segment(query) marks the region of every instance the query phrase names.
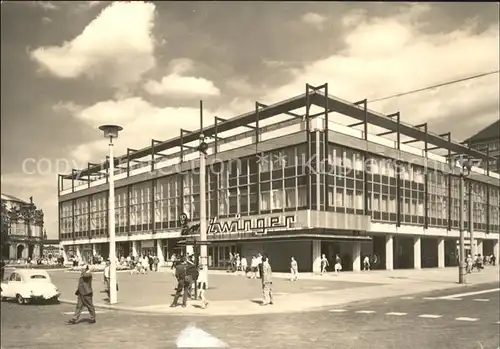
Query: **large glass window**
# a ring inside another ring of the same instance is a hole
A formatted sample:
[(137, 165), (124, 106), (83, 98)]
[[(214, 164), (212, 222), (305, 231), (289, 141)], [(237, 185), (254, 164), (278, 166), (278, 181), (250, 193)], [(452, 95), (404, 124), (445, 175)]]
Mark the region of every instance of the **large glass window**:
[(154, 198), (155, 196), (155, 229), (160, 229), (173, 228), (177, 226), (178, 219), (180, 215), (180, 202), (179, 175), (171, 175), (173, 176), (163, 177), (156, 180)]
[(487, 188), (486, 184), (470, 181), (468, 184), (472, 186), (470, 191), (472, 204), (472, 214), (473, 230), (486, 231), (487, 219), (486, 221), (487, 203)]
[(108, 224), (107, 219), (107, 208), (108, 192), (106, 191), (91, 196), (90, 215), (91, 216), (90, 223), (90, 228), (91, 236), (102, 236), (107, 234), (107, 228)]
[(489, 210), (490, 208), (489, 216), (490, 232), (494, 232), (499, 233), (500, 231), (500, 193), (498, 187), (490, 187), (489, 189), (490, 193), (489, 198)]
[(89, 206), (88, 197), (83, 197), (75, 200), (74, 220), (75, 220), (74, 226), (75, 232), (75, 237), (80, 238), (88, 236), (89, 228)]
[(115, 222), (116, 230), (117, 234), (124, 234), (128, 232), (127, 223), (127, 197), (128, 193), (127, 191), (127, 187), (122, 187), (115, 190)]
[(59, 213), (60, 217), (60, 233), (61, 239), (66, 240), (72, 239), (73, 231), (73, 201), (66, 201), (60, 203)]
[(360, 152), (335, 145), (330, 145), (328, 157), (330, 165), (327, 174), (328, 196), (329, 210), (342, 213), (359, 214), (363, 214), (364, 206), (364, 156)]
[(152, 231), (151, 203), (151, 182), (144, 182), (133, 185), (130, 188), (130, 232)]

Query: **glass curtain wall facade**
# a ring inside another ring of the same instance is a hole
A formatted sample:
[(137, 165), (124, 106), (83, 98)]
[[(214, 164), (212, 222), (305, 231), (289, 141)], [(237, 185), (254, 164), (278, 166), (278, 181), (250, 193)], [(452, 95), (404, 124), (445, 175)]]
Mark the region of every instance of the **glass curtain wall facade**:
[(89, 232), (88, 230), (89, 224), (89, 202), (88, 197), (85, 197), (74, 200), (74, 234), (75, 238), (82, 238), (87, 237)]
[(108, 191), (92, 195), (90, 199), (90, 237), (102, 237), (107, 235), (107, 211)]
[(69, 240), (73, 238), (73, 201), (61, 202), (59, 208), (59, 218), (60, 240)]
[(115, 223), (116, 227), (115, 232), (118, 235), (123, 235), (128, 233), (128, 214), (127, 210), (128, 204), (128, 192), (126, 187), (122, 188), (117, 188), (115, 191)]
[[(433, 170), (425, 174), (422, 167), (412, 164), (407, 164), (333, 144), (328, 144), (328, 168), (323, 165), (320, 177), (320, 207), (325, 210), (324, 189), (325, 180), (327, 185), (328, 210), (343, 213), (370, 215), (373, 221), (397, 224), (399, 210), (400, 224), (424, 225), (426, 208), (425, 198), (427, 193), (427, 209), (428, 225), (432, 227), (459, 229), (459, 178)], [(309, 161), (307, 144), (300, 144), (295, 146), (208, 166), (206, 171), (207, 205), (207, 216), (220, 218), (292, 211), (308, 208), (308, 175), (310, 175), (312, 209), (316, 209), (316, 169), (319, 162)], [(198, 172), (194, 171), (165, 177), (115, 189), (116, 234), (149, 232), (180, 227), (178, 220), (181, 213), (186, 213), (191, 221), (197, 221), (200, 216), (199, 181)], [(107, 235), (107, 205), (108, 191), (60, 203), (60, 225), (61, 239), (68, 240), (89, 237), (102, 237)], [(499, 188), (466, 179), (465, 192), (471, 182), (470, 195), (465, 196), (465, 209), (469, 204), (469, 196), (472, 200), (474, 229), (480, 231), (499, 232)], [(310, 152), (314, 157), (317, 147), (312, 141)], [(323, 143), (319, 143), (320, 153)]]

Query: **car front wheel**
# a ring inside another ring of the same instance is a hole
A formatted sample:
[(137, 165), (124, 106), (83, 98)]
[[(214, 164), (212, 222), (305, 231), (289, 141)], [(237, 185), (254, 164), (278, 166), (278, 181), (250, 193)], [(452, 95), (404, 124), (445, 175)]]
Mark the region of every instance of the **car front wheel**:
[(16, 299), (18, 304), (23, 305), (23, 304), (27, 304), (27, 300), (23, 298), (19, 293), (17, 296), (16, 294)]

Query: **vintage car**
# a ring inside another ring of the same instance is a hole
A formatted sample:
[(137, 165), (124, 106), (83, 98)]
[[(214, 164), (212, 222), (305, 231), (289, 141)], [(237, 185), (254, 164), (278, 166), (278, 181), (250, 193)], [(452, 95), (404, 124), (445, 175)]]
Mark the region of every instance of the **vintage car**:
[(50, 275), (45, 270), (27, 269), (16, 269), (11, 274), (7, 282), (1, 282), (1, 300), (12, 299), (16, 299), (19, 304), (27, 304), (32, 301), (42, 300), (57, 301), (60, 294), (56, 286), (51, 281)]

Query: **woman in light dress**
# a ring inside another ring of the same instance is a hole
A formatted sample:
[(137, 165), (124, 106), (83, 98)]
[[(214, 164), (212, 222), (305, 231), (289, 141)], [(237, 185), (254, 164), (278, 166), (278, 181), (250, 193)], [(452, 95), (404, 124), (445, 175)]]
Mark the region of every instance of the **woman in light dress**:
[(322, 254), (321, 261), (321, 275), (323, 275), (325, 274), (327, 270), (326, 270), (329, 265), (329, 263), (325, 255), (326, 254)]
[(291, 257), (290, 269), (291, 273), (291, 281), (297, 281), (298, 277), (298, 264), (294, 257)]

